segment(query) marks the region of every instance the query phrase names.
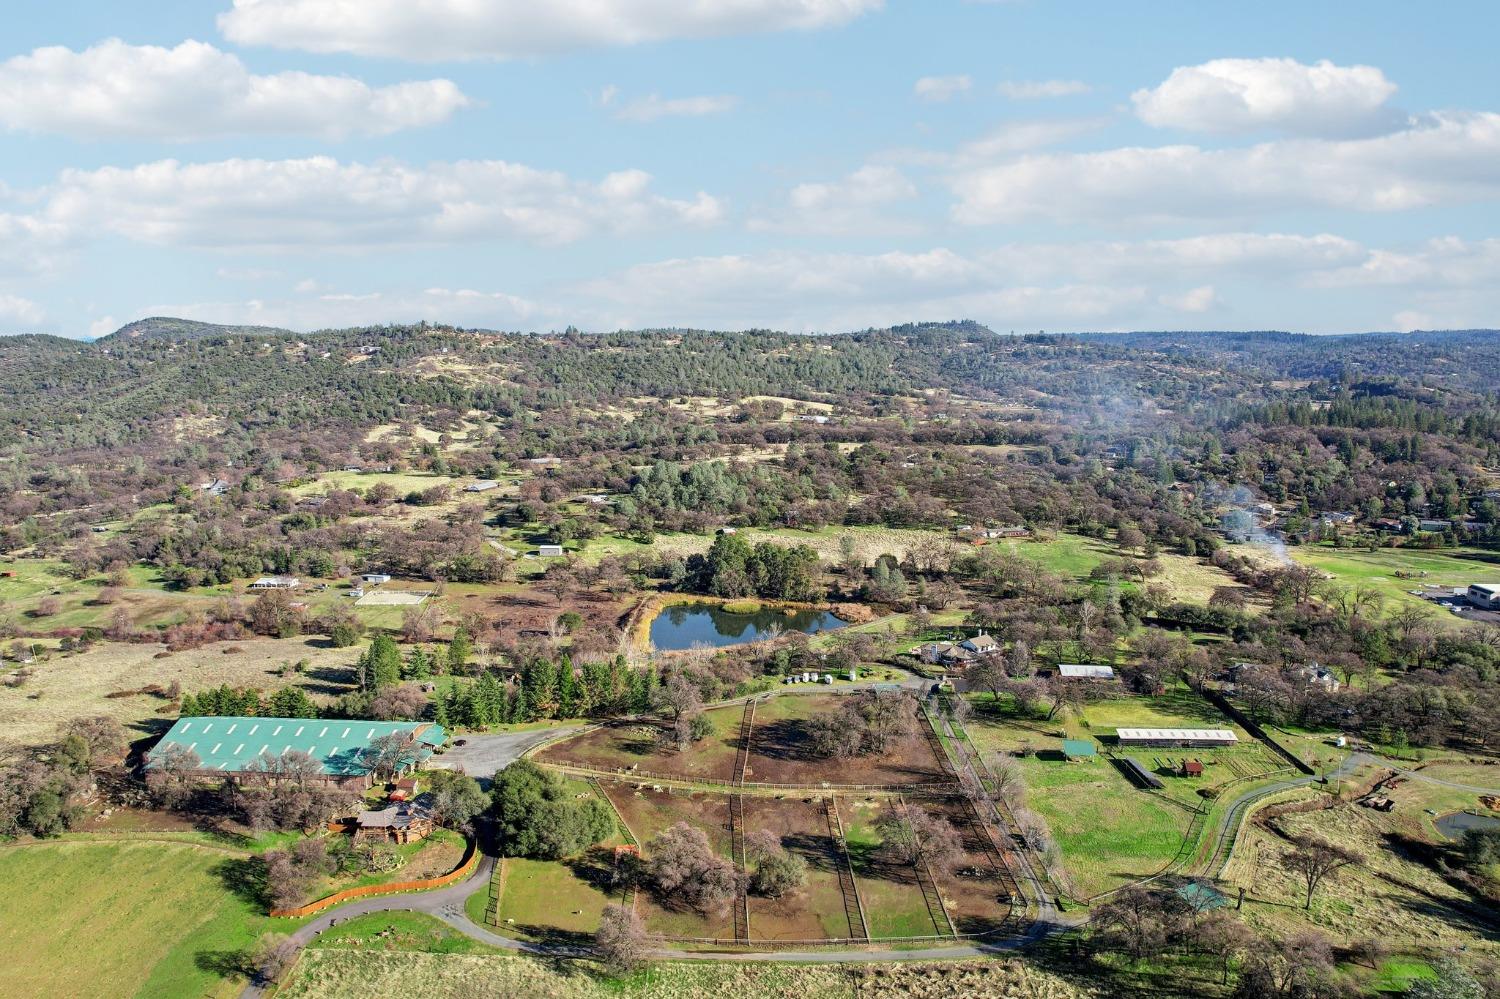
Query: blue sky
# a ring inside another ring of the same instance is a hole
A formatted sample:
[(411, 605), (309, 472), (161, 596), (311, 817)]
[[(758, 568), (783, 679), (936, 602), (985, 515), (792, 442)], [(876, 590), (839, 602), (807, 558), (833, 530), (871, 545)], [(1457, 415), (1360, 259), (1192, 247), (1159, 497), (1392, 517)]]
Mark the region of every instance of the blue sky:
[(482, 6), (456, 0), (158, 0), (152, 3), (13, 4), (0, 56), (0, 331), (92, 336), (151, 313), (305, 328), (423, 319), (507, 329), (691, 326), (833, 331), (921, 319), (974, 318), (1001, 330), (1282, 328), (1320, 332), (1500, 325), (1500, 73), (1491, 50), (1500, 20), (1493, 3), (1223, 4), (942, 0), (494, 0)]

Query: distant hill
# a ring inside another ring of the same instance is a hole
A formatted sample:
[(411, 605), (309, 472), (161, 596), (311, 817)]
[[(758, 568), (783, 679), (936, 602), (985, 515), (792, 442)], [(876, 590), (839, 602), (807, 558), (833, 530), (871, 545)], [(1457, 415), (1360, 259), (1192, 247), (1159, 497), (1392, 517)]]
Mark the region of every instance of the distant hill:
[(280, 328), (259, 326), (221, 325), (171, 317), (150, 317), (127, 324), (101, 340), (126, 339), (188, 340), (230, 336), (255, 335), (290, 335), (293, 331)]

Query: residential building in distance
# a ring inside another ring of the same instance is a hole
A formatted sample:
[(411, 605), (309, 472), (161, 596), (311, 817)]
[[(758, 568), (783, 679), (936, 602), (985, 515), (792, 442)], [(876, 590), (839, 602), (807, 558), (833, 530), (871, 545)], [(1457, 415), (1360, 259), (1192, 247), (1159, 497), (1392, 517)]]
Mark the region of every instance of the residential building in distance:
[(296, 589), (301, 585), (299, 577), (289, 576), (263, 576), (249, 584), (248, 589), (255, 591)]
[(564, 556), (564, 550), (562, 545), (554, 544), (544, 544), (538, 546), (538, 556), (543, 558), (560, 557)]
[(1058, 669), (1059, 676), (1065, 679), (1098, 680), (1114, 680), (1115, 672), (1111, 666), (1099, 664), (1059, 664)]
[(1465, 596), (1468, 601), (1478, 607), (1489, 610), (1500, 610), (1500, 583), (1490, 583), (1488, 584), (1470, 584), (1465, 591)]
[(392, 578), (389, 574), (379, 573), (366, 573), (361, 576), (362, 582), (369, 585), (378, 585), (390, 582)]

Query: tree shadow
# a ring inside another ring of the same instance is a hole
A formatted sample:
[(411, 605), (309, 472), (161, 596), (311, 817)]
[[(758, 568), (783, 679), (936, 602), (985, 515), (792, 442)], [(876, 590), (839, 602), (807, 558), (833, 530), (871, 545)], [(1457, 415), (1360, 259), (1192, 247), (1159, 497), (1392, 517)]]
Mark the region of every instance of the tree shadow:
[(248, 951), (239, 950), (207, 950), (197, 952), (194, 957), (194, 964), (200, 970), (213, 974), (222, 979), (241, 977), (252, 977), (255, 973)]
[(269, 911), (270, 901), (268, 896), (264, 865), (257, 858), (240, 858), (222, 861), (210, 869), (210, 873), (219, 878), (225, 889), (244, 901), (263, 911)]

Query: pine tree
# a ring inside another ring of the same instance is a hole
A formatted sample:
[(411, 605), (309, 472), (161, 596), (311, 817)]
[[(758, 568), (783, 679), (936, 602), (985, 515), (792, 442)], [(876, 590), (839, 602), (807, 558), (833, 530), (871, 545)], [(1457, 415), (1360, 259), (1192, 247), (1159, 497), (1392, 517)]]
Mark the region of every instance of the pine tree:
[(411, 650), (403, 667), (402, 672), (403, 679), (424, 680), (431, 676), (432, 660), (420, 645)]
[(557, 717), (562, 718), (570, 718), (577, 717), (579, 713), (581, 690), (575, 673), (569, 660), (564, 659), (561, 679), (558, 686)]
[(472, 643), (467, 630), (460, 625), (455, 631), (453, 638), (447, 649), (447, 659), (449, 671), (456, 674), (462, 671), (472, 652)]
[(373, 692), (400, 682), (402, 662), (398, 646), (389, 636), (381, 634), (376, 636), (368, 650), (361, 658), (360, 667), (362, 685)]

